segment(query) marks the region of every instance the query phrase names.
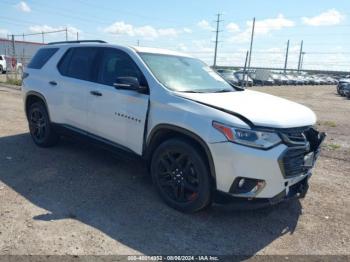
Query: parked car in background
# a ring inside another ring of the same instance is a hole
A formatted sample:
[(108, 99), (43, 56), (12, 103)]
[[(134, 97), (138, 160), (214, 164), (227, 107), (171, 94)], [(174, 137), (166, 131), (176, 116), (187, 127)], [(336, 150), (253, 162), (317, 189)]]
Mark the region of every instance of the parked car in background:
[[(22, 63), (19, 63), (16, 58), (8, 57), (10, 56), (0, 55), (0, 74), (7, 73), (5, 72), (10, 70), (13, 71), (13, 69), (15, 69), (17, 73), (22, 74), (23, 70), (23, 66)], [(13, 67), (14, 64), (14, 68)]]
[(342, 96), (344, 96), (348, 95), (347, 90), (349, 89), (350, 85), (350, 78), (343, 78), (345, 79), (340, 79), (337, 86), (337, 93)]
[(234, 70), (224, 69), (218, 69), (217, 71), (229, 84), (237, 86), (238, 84), (239, 86), (239, 81), (235, 75), (234, 76), (235, 71)]
[(321, 83), (321, 81), (319, 77), (315, 75), (313, 75), (312, 77), (311, 75), (312, 83), (315, 85), (320, 85)]
[(296, 80), (296, 84), (299, 85), (304, 85), (306, 81), (305, 80), (303, 76), (299, 75), (296, 75), (294, 76)]
[(247, 86), (252, 87), (254, 83), (253, 79), (249, 76), (247, 72), (245, 73), (242, 71), (238, 71), (234, 73), (235, 76), (238, 80), (240, 86), (243, 85), (243, 86)]
[(350, 98), (350, 84), (349, 84), (343, 87), (343, 93), (345, 97)]
[(306, 74), (305, 79), (308, 85), (315, 85), (315, 81), (313, 77), (311, 75), (307, 75)]
[(0, 55), (0, 74), (2, 74), (6, 72), (7, 68), (7, 63), (5, 55)]
[(268, 70), (262, 69), (258, 69), (254, 71), (256, 72), (252, 72), (249, 74), (252, 79), (253, 79), (254, 83), (254, 84), (259, 85), (273, 85), (274, 83), (274, 81), (272, 77), (271, 76), (271, 72)]
[(276, 73), (272, 73), (271, 76), (271, 77), (273, 80), (275, 85), (280, 85), (287, 84), (287, 81), (283, 81), (283, 75), (281, 74)]
[(291, 85), (295, 85), (297, 84), (297, 80), (295, 76), (290, 74), (285, 74), (285, 76), (288, 80), (288, 83)]

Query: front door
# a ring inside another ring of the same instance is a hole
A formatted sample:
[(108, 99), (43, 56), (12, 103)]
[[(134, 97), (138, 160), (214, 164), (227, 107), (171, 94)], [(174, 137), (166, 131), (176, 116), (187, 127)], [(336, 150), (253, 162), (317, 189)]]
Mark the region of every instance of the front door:
[(119, 89), (114, 85), (118, 77), (135, 77), (139, 80), (140, 85), (147, 86), (147, 83), (141, 71), (128, 54), (115, 48), (103, 48), (102, 56), (99, 61), (99, 70), (97, 78), (97, 83), (90, 91), (92, 96), (87, 100), (89, 101), (88, 124), (88, 131), (100, 137), (130, 149), (136, 153), (142, 154), (143, 138), (149, 98), (149, 94), (143, 94), (136, 91)]

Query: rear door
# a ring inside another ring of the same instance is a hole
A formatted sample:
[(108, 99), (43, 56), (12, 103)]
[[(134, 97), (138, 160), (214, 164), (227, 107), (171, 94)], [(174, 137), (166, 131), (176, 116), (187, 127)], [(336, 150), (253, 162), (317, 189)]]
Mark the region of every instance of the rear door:
[(146, 80), (141, 71), (129, 55), (119, 49), (113, 48), (104, 48), (98, 66), (99, 70), (97, 80), (98, 83), (90, 91), (92, 92), (88, 100), (89, 104), (88, 123), (89, 131), (94, 134), (107, 140), (132, 150), (136, 153), (142, 154), (143, 139), (149, 98), (149, 94), (142, 94), (136, 91), (117, 89), (114, 85), (118, 77), (136, 77), (142, 86), (147, 86)]
[(87, 123), (88, 103), (88, 99), (90, 99), (90, 91), (95, 84), (96, 76), (96, 61), (99, 48), (92, 47), (74, 47), (69, 49), (61, 60), (58, 65), (58, 69), (61, 74), (57, 82), (63, 100), (61, 108), (62, 112), (61, 118), (63, 123), (69, 126), (84, 130), (88, 129)]

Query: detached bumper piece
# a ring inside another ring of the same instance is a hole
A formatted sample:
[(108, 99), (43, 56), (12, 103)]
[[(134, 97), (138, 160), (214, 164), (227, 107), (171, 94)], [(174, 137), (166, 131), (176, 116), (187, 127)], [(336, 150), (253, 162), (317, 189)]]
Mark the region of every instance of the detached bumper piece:
[(302, 180), (295, 184), (289, 187), (288, 192), (288, 194), (286, 190), (284, 190), (273, 198), (271, 199), (269, 199), (270, 204), (273, 205), (280, 203), (280, 202), (289, 200), (297, 198), (304, 198), (306, 195), (308, 191), (309, 187), (308, 180), (310, 176), (307, 176)]

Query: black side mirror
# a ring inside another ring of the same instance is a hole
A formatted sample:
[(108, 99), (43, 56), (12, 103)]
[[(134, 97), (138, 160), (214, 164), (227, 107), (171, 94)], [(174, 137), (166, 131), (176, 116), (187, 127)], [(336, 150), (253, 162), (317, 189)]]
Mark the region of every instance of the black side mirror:
[(115, 88), (119, 89), (132, 90), (138, 91), (140, 89), (140, 85), (138, 79), (135, 77), (119, 77), (115, 80), (117, 81), (113, 84)]

